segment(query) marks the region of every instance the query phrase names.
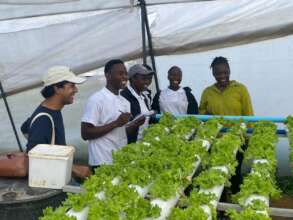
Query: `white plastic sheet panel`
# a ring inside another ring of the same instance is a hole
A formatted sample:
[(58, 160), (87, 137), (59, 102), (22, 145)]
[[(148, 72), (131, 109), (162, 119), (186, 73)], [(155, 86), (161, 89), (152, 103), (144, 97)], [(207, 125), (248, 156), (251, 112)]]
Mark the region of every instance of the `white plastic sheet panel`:
[(120, 58), (129, 59), (140, 54), (142, 49), (141, 36), (140, 12), (136, 9), (126, 9), (122, 10), (117, 10), (106, 13), (85, 17), (75, 20), (70, 20), (63, 23), (58, 23), (32, 29), (28, 29), (23, 31), (10, 32), (0, 34), (0, 43), (1, 47), (0, 54), (0, 78), (6, 91), (26, 87), (41, 82), (42, 77), (46, 72), (48, 68), (54, 65), (67, 65), (77, 72), (83, 72), (98, 67), (103, 66), (106, 61), (113, 58)]
[(163, 7), (157, 6), (149, 7), (149, 11), (158, 14), (152, 29), (152, 35), (157, 55), (187, 52), (194, 52), (231, 46), (284, 36), (293, 34), (293, 18), (292, 14), (293, 8), (293, 1), (281, 0), (243, 0), (231, 1), (228, 0), (224, 1), (218, 1), (180, 4), (170, 7), (166, 11)]
[[(121, 58), (126, 60), (140, 56), (142, 51), (140, 12), (138, 6), (133, 8), (115, 9), (83, 13), (78, 13), (4, 21), (0, 21), (0, 79), (3, 83), (5, 90), (11, 91), (40, 83), (42, 76), (51, 65), (67, 65), (77, 72), (82, 72), (103, 66), (108, 59), (115, 58)], [(153, 43), (156, 55), (164, 55), (177, 53), (196, 52), (249, 43), (293, 34), (293, 1), (283, 0), (220, 0), (216, 1), (209, 1), (148, 6), (150, 25), (153, 38)], [(130, 4), (129, 1), (117, 0), (116, 4)], [(104, 5), (112, 6), (113, 1), (103, 1)], [(80, 0), (85, 4), (87, 0)], [(35, 7), (43, 7), (42, 4)], [(101, 1), (90, 1), (96, 3)], [(151, 0), (147, 2), (156, 2)]]
[(80, 1), (78, 0), (48, 0), (50, 1), (46, 0), (0, 0), (0, 4), (9, 4), (22, 5), (31, 4), (29, 5), (36, 4), (49, 4), (62, 3), (76, 1)]
[[(132, 2), (133, 1), (127, 0), (81, 0), (61, 1), (58, 3), (55, 2), (59, 0), (52, 1), (48, 0), (43, 0), (40, 2), (44, 4), (37, 3), (40, 0), (36, 0), (26, 1), (33, 4), (23, 4), (21, 0), (13, 0), (14, 4), (0, 4), (0, 20), (19, 18), (25, 17), (42, 16), (55, 14), (76, 12), (85, 11), (89, 11), (101, 9), (117, 8), (124, 7), (130, 7)], [(17, 1), (20, 4), (16, 4)]]
[[(138, 0), (0, 0), (0, 20), (19, 18), (34, 16), (48, 15), (55, 14), (88, 11), (108, 9), (128, 8), (138, 4)], [(145, 0), (146, 4), (161, 4), (187, 2), (195, 2), (199, 0)]]

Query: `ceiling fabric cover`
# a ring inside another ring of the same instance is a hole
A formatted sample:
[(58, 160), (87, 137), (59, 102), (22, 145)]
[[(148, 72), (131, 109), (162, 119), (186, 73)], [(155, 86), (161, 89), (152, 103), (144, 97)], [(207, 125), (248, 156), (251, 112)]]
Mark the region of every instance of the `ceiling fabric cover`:
[[(126, 8), (102, 10), (83, 13), (75, 13), (0, 21), (0, 79), (6, 91), (10, 92), (24, 89), (40, 83), (48, 68), (54, 65), (67, 65), (78, 73), (94, 69), (103, 66), (108, 59), (119, 58), (126, 60), (141, 57), (142, 49), (140, 11), (140, 7), (128, 7)], [(290, 35), (293, 33), (293, 1), (281, 0), (220, 0), (214, 1), (153, 5), (148, 5), (148, 13), (153, 41), (155, 55), (163, 55), (202, 51), (243, 44)], [(116, 0), (116, 4), (130, 4), (130, 1)], [(103, 1), (105, 5), (115, 1)], [(44, 5), (35, 5), (39, 7)]]
[[(0, 20), (13, 19), (19, 18), (30, 17), (68, 13), (80, 12), (110, 9), (129, 8), (139, 4), (137, 0), (0, 0)], [(185, 2), (196, 2), (200, 0), (145, 0), (147, 5), (160, 4), (182, 3)]]

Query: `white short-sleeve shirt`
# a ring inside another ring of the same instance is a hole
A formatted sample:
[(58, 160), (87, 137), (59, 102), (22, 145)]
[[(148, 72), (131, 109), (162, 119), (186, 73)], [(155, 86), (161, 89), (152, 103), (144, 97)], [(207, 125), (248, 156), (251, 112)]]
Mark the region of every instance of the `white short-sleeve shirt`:
[(160, 94), (159, 101), (160, 110), (163, 114), (165, 112), (169, 112), (173, 114), (187, 114), (188, 102), (185, 90), (182, 88), (180, 88), (176, 91), (167, 88), (163, 90), (162, 90)]
[[(95, 126), (102, 126), (110, 123), (117, 119), (122, 112), (130, 112), (130, 105), (128, 101), (123, 97), (119, 95), (116, 95), (106, 88), (102, 89), (94, 94), (89, 98), (82, 118), (82, 122), (90, 123)], [(108, 133), (103, 136), (93, 140), (89, 140), (89, 165), (94, 166), (102, 164), (112, 164), (112, 152), (121, 148), (127, 144), (127, 139), (125, 126), (114, 129)]]

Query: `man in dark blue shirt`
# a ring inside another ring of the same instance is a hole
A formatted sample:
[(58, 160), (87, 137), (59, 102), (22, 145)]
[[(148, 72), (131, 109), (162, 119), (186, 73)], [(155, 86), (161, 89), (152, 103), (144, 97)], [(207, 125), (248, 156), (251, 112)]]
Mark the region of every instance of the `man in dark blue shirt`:
[(78, 91), (76, 85), (84, 82), (86, 80), (84, 78), (78, 77), (67, 67), (63, 66), (57, 66), (49, 69), (47, 75), (43, 78), (44, 86), (41, 92), (42, 95), (45, 99), (36, 109), (31, 116), (25, 121), (21, 127), (21, 129), (24, 134), (28, 134), (27, 152), (31, 149), (38, 144), (47, 144), (66, 145), (64, 126), (61, 111), (64, 105), (71, 104), (73, 103), (75, 93), (79, 92)]
[(31, 150), (35, 145), (42, 143), (47, 144), (51, 144), (53, 138), (52, 135), (53, 125), (49, 117), (45, 114), (36, 118), (32, 124), (32, 119), (36, 117), (39, 113), (46, 113), (52, 117), (54, 124), (55, 136), (55, 140), (52, 144), (61, 145), (66, 145), (64, 126), (63, 122), (63, 118), (60, 110), (56, 110), (45, 107), (46, 106), (39, 105), (33, 113), (31, 117), (27, 119), (23, 125), (22, 125), (21, 129), (24, 133), (28, 133), (27, 152)]

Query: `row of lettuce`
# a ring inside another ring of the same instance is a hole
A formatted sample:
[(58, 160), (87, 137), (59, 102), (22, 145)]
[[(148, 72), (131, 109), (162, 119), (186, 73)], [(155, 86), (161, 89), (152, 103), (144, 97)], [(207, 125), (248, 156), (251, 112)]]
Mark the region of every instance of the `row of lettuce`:
[(195, 177), (193, 181), (194, 190), (192, 191), (190, 196), (187, 200), (187, 208), (183, 209), (177, 208), (173, 209), (170, 219), (196, 219), (200, 220), (217, 219), (216, 212), (217, 203), (221, 196), (224, 186), (230, 185), (229, 180), (235, 173), (235, 170), (238, 163), (236, 158), (236, 154), (241, 148), (245, 141), (244, 136), (246, 132), (246, 128), (245, 124), (239, 122), (232, 126), (230, 130), (221, 137), (215, 141), (211, 149), (211, 153), (206, 162), (205, 170)]
[[(204, 124), (193, 117), (176, 120), (170, 114), (165, 114), (161, 119), (159, 123), (152, 126), (146, 130), (142, 141), (137, 143), (128, 145), (113, 154), (113, 165), (103, 165), (96, 170), (96, 174), (91, 176), (83, 185), (86, 190), (85, 194), (70, 194), (65, 202), (58, 209), (47, 208), (44, 213), (42, 220), (61, 219), (79, 219), (78, 215), (74, 215), (68, 216), (68, 210), (74, 210), (70, 213), (87, 212), (85, 219), (135, 219), (160, 218), (162, 212), (165, 207), (161, 207), (152, 201), (158, 199), (165, 201), (182, 194), (184, 189), (191, 184), (192, 176), (194, 172), (196, 163), (200, 160), (204, 161), (208, 154), (206, 145), (208, 145), (216, 138), (221, 127), (218, 119), (211, 120)], [(196, 139), (192, 138), (196, 131)], [(138, 193), (144, 190), (148, 191), (145, 193)]]
[[(287, 119), (287, 131), (288, 131), (287, 133), (289, 141), (290, 147), (290, 160), (292, 164), (293, 162), (293, 116), (288, 116)], [(291, 165), (292, 166), (293, 168), (293, 165)]]
[[(128, 219), (194, 219), (203, 220), (216, 219), (216, 210), (217, 202), (221, 196), (224, 186), (229, 186), (229, 178), (235, 174), (235, 169), (238, 164), (236, 154), (245, 143), (246, 125), (241, 121), (229, 122), (230, 129), (224, 135), (219, 135), (219, 131), (225, 123), (223, 119), (214, 118), (203, 124), (194, 117), (188, 117), (176, 120), (171, 114), (164, 114), (159, 123), (151, 126), (145, 131), (143, 140), (137, 143), (128, 145), (113, 154), (113, 165), (103, 165), (97, 169), (95, 174), (85, 181), (83, 187), (87, 191), (82, 194), (69, 194), (65, 202), (58, 209), (47, 208), (40, 220), (61, 220)], [(268, 122), (260, 122), (255, 125), (253, 134), (249, 141), (248, 149), (245, 153), (245, 161), (252, 161), (252, 168), (241, 186), (241, 191), (234, 196), (234, 201), (238, 203), (243, 207), (243, 211), (239, 213), (234, 210), (229, 210), (227, 214), (233, 219), (270, 219), (268, 215), (268, 199), (277, 197), (279, 193), (275, 183), (275, 172), (276, 166), (275, 147), (277, 140), (275, 124)], [(184, 191), (190, 184), (194, 187), (189, 197), (185, 196)], [(194, 179), (192, 177), (201, 163), (202, 171)], [(178, 202), (180, 197), (180, 203), (184, 204), (185, 208), (173, 208)]]
[(244, 154), (244, 161), (252, 163), (250, 172), (244, 179), (243, 183), (240, 187), (240, 192), (233, 196), (233, 200), (242, 207), (242, 211), (238, 213), (234, 210), (228, 210), (228, 214), (232, 220), (247, 220), (251, 219), (256, 220), (267, 220), (271, 219), (269, 216), (269, 203), (270, 199), (275, 199), (280, 196), (280, 192), (276, 184), (276, 178), (275, 176), (277, 163), (276, 158), (276, 149), (277, 139), (276, 130), (277, 128), (275, 124), (271, 122), (258, 122), (254, 128), (253, 134), (249, 140), (248, 147)]

